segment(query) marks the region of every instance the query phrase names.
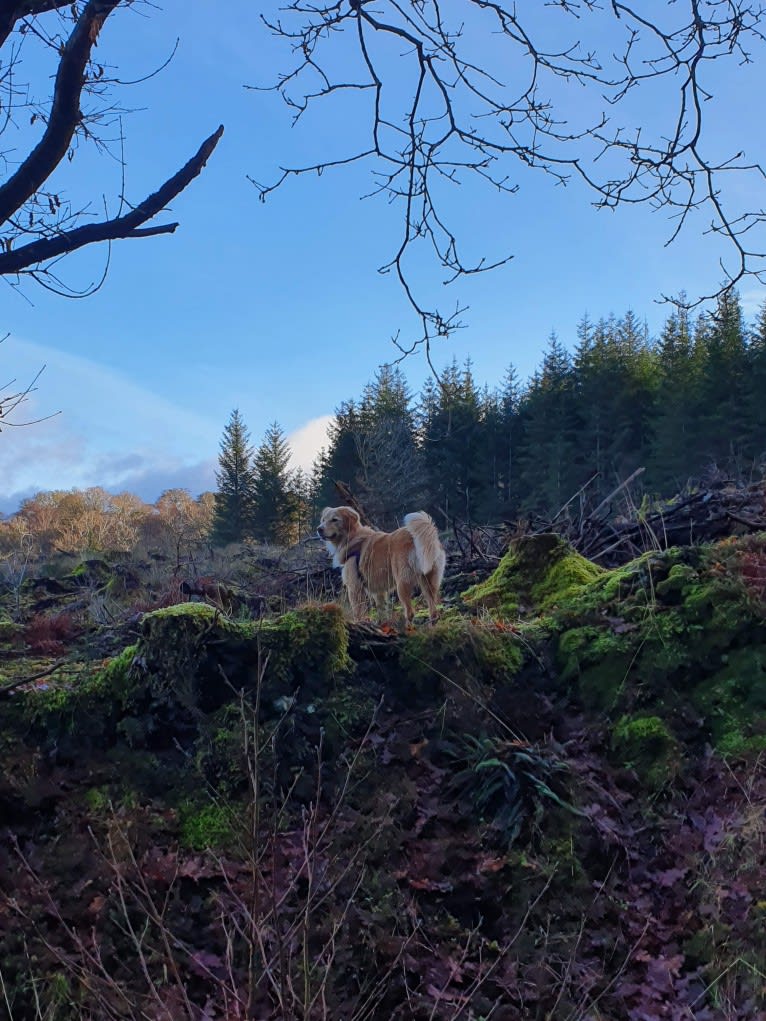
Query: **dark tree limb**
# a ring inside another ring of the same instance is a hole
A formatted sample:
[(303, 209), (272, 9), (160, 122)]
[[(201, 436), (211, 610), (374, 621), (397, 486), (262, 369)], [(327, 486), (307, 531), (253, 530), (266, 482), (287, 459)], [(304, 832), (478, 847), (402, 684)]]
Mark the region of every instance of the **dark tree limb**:
[(67, 254), (86, 245), (96, 242), (126, 238), (136, 238), (174, 232), (178, 225), (176, 222), (145, 228), (141, 226), (165, 208), (201, 171), (223, 135), (224, 129), (222, 125), (204, 141), (195, 155), (171, 178), (154, 193), (125, 215), (101, 222), (82, 226), (51, 237), (32, 242), (17, 249), (0, 254), (0, 275), (14, 273), (52, 258)]
[(0, 47), (4, 44), (18, 21), (23, 18), (29, 17), (72, 6), (71, 0), (22, 0), (0, 0)]
[(54, 88), (53, 99), (46, 129), (40, 141), (14, 173), (0, 188), (0, 224), (5, 223), (42, 185), (64, 157), (82, 117), (79, 104), (86, 79), (86, 69), (92, 50), (106, 19), (123, 0), (89, 0), (79, 17), (62, 51)]

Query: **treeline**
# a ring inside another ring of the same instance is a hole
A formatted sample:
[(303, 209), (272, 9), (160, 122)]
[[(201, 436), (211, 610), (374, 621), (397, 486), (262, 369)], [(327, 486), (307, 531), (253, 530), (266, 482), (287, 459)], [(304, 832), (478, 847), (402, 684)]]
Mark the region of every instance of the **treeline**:
[(737, 294), (733, 290), (721, 296), (714, 311), (692, 318), (681, 310), (669, 316), (659, 337), (652, 339), (635, 313), (580, 323), (571, 350), (552, 335), (536, 372), (523, 384), (513, 366), (495, 388), (477, 385), (470, 363), (453, 365), (414, 396), (400, 368), (382, 366), (360, 396), (341, 404), (311, 472), (290, 469), (290, 447), (280, 426), (274, 422), (256, 448), (238, 411), (233, 412), (221, 439), (216, 493), (193, 498), (186, 490), (170, 490), (151, 506), (129, 494), (111, 495), (101, 489), (40, 494), (24, 503), (18, 514), (0, 523), (0, 552), (32, 537), (37, 549), (75, 552), (162, 545), (180, 557), (182, 548), (205, 542), (219, 547), (249, 539), (287, 545), (312, 532), (323, 506), (337, 503), (336, 479), (348, 484), (378, 525), (391, 528), (408, 510), (426, 508), (443, 528), (455, 519), (478, 523), (554, 514), (587, 482), (589, 498), (596, 503), (640, 467), (645, 468), (638, 487), (653, 496), (668, 497), (712, 467), (738, 477), (758, 477), (766, 463), (766, 302), (753, 324), (746, 325)]
[(581, 487), (595, 477), (587, 492), (597, 502), (640, 466), (643, 492), (668, 497), (712, 467), (742, 478), (761, 472), (766, 452), (766, 303), (754, 323), (746, 326), (736, 291), (722, 295), (714, 311), (694, 318), (681, 310), (670, 315), (656, 340), (633, 312), (595, 322), (582, 319), (571, 352), (552, 335), (538, 369), (524, 385), (512, 366), (498, 387), (479, 387), (469, 365), (452, 364), (438, 381), (430, 381), (414, 399), (400, 370), (383, 367), (359, 399), (346, 402), (338, 409), (328, 444), (315, 465), (313, 505), (334, 502), (333, 483), (337, 478), (350, 483), (377, 522), (388, 528), (410, 508), (425, 507), (443, 528), (453, 517), (474, 522), (511, 520), (532, 514), (553, 515)]
[(188, 558), (192, 550), (209, 543), (215, 507), (214, 494), (207, 492), (195, 498), (185, 489), (167, 489), (155, 503), (146, 503), (130, 492), (111, 494), (99, 486), (85, 489), (46, 491), (24, 500), (16, 514), (0, 522), (0, 564), (8, 555), (36, 557), (58, 553), (78, 555), (115, 551), (153, 550), (162, 552), (179, 563)]

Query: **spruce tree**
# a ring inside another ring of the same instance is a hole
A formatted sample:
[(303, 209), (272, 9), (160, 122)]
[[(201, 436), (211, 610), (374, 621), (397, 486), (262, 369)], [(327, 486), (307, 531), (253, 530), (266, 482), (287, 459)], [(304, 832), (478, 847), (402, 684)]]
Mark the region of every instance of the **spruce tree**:
[(291, 474), (289, 465), (291, 454), (285, 435), (278, 423), (274, 422), (269, 427), (254, 456), (255, 481), (254, 524), (256, 536), (263, 541), (288, 545), (295, 537), (297, 511), (295, 497), (291, 485)]
[(699, 378), (697, 354), (693, 345), (688, 313), (681, 305), (679, 311), (671, 315), (666, 322), (656, 347), (656, 353), (659, 377), (652, 427), (653, 435), (648, 466), (648, 481), (655, 492), (666, 494), (678, 492), (699, 469), (697, 445), (699, 403), (698, 398)]
[(747, 412), (746, 389), (747, 354), (745, 329), (737, 291), (732, 289), (720, 295), (716, 308), (702, 323), (696, 342), (702, 359), (700, 383), (700, 442), (703, 464), (712, 464), (724, 469), (737, 472), (742, 470), (746, 447)]
[(323, 453), (322, 463), (319, 467), (321, 472), (316, 497), (317, 503), (321, 506), (337, 504), (337, 493), (334, 485), (336, 481), (341, 481), (353, 487), (360, 471), (360, 461), (355, 437), (361, 428), (361, 422), (359, 410), (355, 401), (342, 402), (335, 412), (335, 417), (328, 429), (328, 447)]
[(231, 414), (220, 444), (219, 468), (216, 473), (217, 491), (215, 495), (215, 511), (211, 536), (213, 542), (220, 545), (240, 541), (253, 535), (253, 517), (255, 490), (255, 478), (252, 461), (253, 453), (249, 441), (249, 434), (237, 408)]
[(519, 491), (519, 481), (518, 452), (521, 441), (521, 430), (520, 409), (523, 392), (516, 369), (512, 364), (507, 370), (500, 395), (500, 405), (502, 437), (500, 448), (502, 467), (499, 478), (499, 486), (500, 516), (507, 518), (514, 517), (518, 513)]
[(524, 510), (546, 514), (555, 514), (576, 489), (579, 479), (575, 457), (578, 432), (575, 414), (574, 377), (570, 355), (556, 337), (552, 334), (540, 369), (535, 373), (522, 403), (521, 416), (524, 432), (520, 460), (522, 468), (521, 479), (523, 495), (522, 506)]
[(747, 358), (748, 364), (746, 398), (748, 437), (748, 454), (755, 463), (762, 467), (766, 458), (766, 383), (766, 301), (760, 308), (754, 327), (751, 332)]
[(359, 422), (355, 437), (359, 465), (356, 481), (363, 506), (380, 528), (390, 529), (401, 523), (404, 514), (420, 505), (422, 497), (423, 473), (420, 452), (416, 443), (414, 419), (410, 393), (405, 377), (399, 368), (384, 365), (378, 369), (374, 379), (365, 389), (359, 410)]
[(481, 398), (468, 360), (462, 371), (455, 360), (440, 378), (439, 385), (428, 387), (421, 402), (420, 412), (423, 459), (430, 498), (435, 509), (447, 522), (454, 518), (475, 522), (483, 510), (483, 488), (488, 486), (487, 467), (484, 457)]

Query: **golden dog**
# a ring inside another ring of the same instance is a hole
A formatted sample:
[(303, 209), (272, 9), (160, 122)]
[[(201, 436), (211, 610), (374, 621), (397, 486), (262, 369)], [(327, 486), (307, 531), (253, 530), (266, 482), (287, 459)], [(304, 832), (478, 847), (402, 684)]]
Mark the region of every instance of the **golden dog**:
[(365, 614), (365, 592), (369, 594), (379, 608), (383, 608), (390, 592), (395, 589), (404, 609), (406, 625), (411, 625), (414, 614), (412, 599), (415, 589), (419, 587), (427, 603), (431, 622), (435, 621), (437, 614), (437, 601), (446, 562), (446, 555), (433, 520), (424, 511), (405, 515), (403, 527), (389, 533), (379, 531), (361, 524), (359, 514), (348, 506), (324, 508), (317, 533), (332, 554), (334, 565), (343, 567), (342, 578), (348, 592), (353, 614), (357, 620)]

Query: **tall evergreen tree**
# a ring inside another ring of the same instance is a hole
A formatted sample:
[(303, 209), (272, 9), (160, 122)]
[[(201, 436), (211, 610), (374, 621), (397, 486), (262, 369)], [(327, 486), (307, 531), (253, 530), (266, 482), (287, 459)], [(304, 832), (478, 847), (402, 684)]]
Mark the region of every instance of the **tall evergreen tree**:
[(766, 463), (766, 302), (765, 300), (760, 309), (750, 336), (748, 351), (748, 365), (746, 391), (747, 424), (749, 445), (747, 451), (750, 458), (762, 468)]
[(533, 377), (522, 404), (521, 417), (524, 431), (520, 459), (522, 467), (521, 483), (524, 494), (522, 506), (525, 510), (544, 513), (555, 512), (576, 489), (578, 479), (575, 459), (577, 424), (575, 416), (574, 379), (570, 356), (554, 333), (550, 339), (540, 368)]
[(217, 491), (215, 495), (215, 510), (211, 538), (216, 545), (240, 541), (253, 535), (253, 519), (255, 492), (255, 476), (252, 463), (253, 453), (249, 440), (249, 434), (237, 408), (231, 414), (220, 443), (219, 468), (216, 473)]
[(503, 467), (500, 473), (499, 510), (502, 517), (509, 518), (517, 515), (520, 495), (519, 477), (520, 469), (518, 458), (521, 441), (521, 423), (520, 412), (523, 390), (515, 367), (511, 364), (506, 373), (500, 394), (500, 409), (502, 425), (502, 439), (500, 449), (500, 456)]
[(679, 491), (698, 470), (697, 439), (699, 404), (699, 359), (693, 343), (688, 313), (680, 304), (679, 310), (671, 315), (666, 322), (656, 347), (656, 353), (659, 377), (652, 426), (653, 431), (648, 480), (654, 491), (662, 493)]
[(254, 523), (256, 536), (264, 541), (282, 544), (287, 544), (295, 538), (296, 516), (296, 499), (291, 483), (291, 474), (289, 465), (291, 454), (285, 435), (278, 423), (274, 422), (269, 427), (254, 456), (255, 482)]
[(360, 467), (356, 438), (361, 428), (361, 419), (359, 410), (355, 401), (351, 400), (343, 403), (335, 410), (335, 417), (328, 429), (328, 446), (324, 455), (321, 478), (317, 496), (320, 506), (337, 504), (337, 495), (334, 485), (337, 480), (353, 486), (359, 473)]
[(359, 463), (356, 481), (362, 504), (379, 527), (389, 529), (401, 523), (403, 515), (421, 501), (424, 480), (420, 452), (417, 446), (410, 390), (400, 368), (383, 365), (377, 372), (374, 379), (365, 389), (359, 411), (359, 422), (355, 438)]
[(487, 484), (484, 456), (480, 396), (473, 378), (470, 362), (466, 362), (462, 371), (454, 360), (452, 364), (441, 376), (438, 385), (431, 384), (426, 390), (420, 408), (420, 431), (425, 474), (433, 511), (445, 525), (454, 517), (474, 522), (481, 511), (481, 488)]
[(702, 360), (699, 391), (700, 452), (705, 462), (734, 471), (741, 470), (746, 454), (747, 405), (746, 396), (747, 346), (742, 312), (736, 289), (731, 289), (720, 296), (715, 310), (701, 323), (696, 342)]

